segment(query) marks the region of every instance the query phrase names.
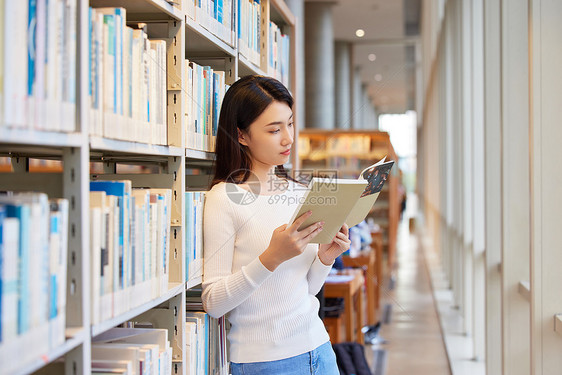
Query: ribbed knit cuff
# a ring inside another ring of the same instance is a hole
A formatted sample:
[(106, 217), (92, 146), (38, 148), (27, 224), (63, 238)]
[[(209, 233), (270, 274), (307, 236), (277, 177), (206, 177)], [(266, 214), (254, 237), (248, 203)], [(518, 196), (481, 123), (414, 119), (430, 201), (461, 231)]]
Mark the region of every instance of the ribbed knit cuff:
[(242, 267), (241, 270), (248, 280), (252, 283), (254, 287), (258, 287), (262, 283), (274, 273), (269, 270), (263, 265), (258, 256), (254, 260), (247, 265)]
[(327, 265), (325, 265), (320, 259), (317, 253), (314, 263), (320, 263), (318, 264), (322, 267), (326, 267), (330, 269), (331, 269), (334, 263), (335, 263), (335, 259), (331, 264)]

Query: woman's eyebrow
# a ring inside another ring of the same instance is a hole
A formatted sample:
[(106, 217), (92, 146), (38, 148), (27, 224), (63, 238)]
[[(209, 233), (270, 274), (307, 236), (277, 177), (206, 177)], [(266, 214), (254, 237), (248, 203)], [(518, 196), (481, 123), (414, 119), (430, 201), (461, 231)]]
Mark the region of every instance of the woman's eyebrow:
[[(264, 126), (280, 125), (284, 123), (283, 121), (275, 121), (270, 123), (269, 123)], [(289, 117), (288, 121), (289, 121), (293, 118), (293, 114)]]

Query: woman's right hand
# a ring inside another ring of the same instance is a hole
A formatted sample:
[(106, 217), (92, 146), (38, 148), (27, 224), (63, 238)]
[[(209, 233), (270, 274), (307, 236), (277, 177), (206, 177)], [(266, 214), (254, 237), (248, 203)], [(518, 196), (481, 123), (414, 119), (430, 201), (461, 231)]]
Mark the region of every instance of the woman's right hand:
[(259, 257), (260, 261), (268, 270), (273, 271), (282, 263), (290, 259), (303, 253), (309, 242), (321, 232), (324, 222), (317, 222), (300, 231), (297, 230), (305, 220), (312, 214), (310, 210), (299, 217), (290, 225), (285, 224), (275, 229), (268, 247)]

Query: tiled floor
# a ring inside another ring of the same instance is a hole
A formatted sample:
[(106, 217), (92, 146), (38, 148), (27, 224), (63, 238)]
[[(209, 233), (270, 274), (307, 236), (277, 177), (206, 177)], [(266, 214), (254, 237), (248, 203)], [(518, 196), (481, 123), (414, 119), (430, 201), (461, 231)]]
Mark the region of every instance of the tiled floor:
[(381, 321), (387, 315), (390, 320), (387, 324), (383, 324), (380, 331), (380, 335), (386, 342), (381, 344), (365, 346), (365, 351), (369, 361), (373, 368), (373, 375), (403, 375), (407, 374), (426, 375), (450, 375), (451, 373), (431, 287), (429, 276), (421, 249), (414, 234), (409, 231), (407, 220), (400, 224), (397, 257), (397, 266), (394, 272), (394, 288), (390, 290), (388, 281), (383, 285), (382, 306), (386, 306), (386, 313), (381, 309)]

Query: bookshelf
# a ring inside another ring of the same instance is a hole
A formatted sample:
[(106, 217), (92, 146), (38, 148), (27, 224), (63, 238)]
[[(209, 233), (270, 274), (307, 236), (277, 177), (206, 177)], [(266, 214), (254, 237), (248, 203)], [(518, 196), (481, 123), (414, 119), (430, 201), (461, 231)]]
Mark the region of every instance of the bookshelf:
[[(301, 131), (298, 143), (298, 170), (316, 175), (321, 174), (346, 178), (357, 178), (362, 170), (385, 156), (390, 160), (398, 160), (387, 132), (373, 131), (348, 131), (340, 130), (330, 131), (306, 129)], [(391, 173), (371, 211), (367, 217), (373, 219), (381, 228), (383, 232), (383, 244), (388, 254), (388, 267), (392, 270), (395, 255), (400, 204), (398, 194), (399, 175), (396, 164)]]
[[(45, 192), (50, 198), (65, 198), (68, 202), (68, 240), (64, 316), (61, 341), (55, 344), (37, 345), (38, 332), (35, 328), (13, 339), (0, 341), (0, 374), (57, 373), (80, 374), (90, 374), (94, 339), (117, 326), (140, 320), (153, 322), (155, 327), (167, 329), (171, 350), (172, 374), (186, 374), (186, 291), (201, 286), (201, 274), (189, 279), (187, 270), (186, 191), (207, 189), (211, 167), (215, 158), (212, 149), (188, 147), (188, 78), (182, 62), (186, 60), (224, 72), (224, 85), (231, 85), (239, 77), (249, 74), (261, 74), (282, 77), (269, 64), (274, 44), (269, 43), (270, 19), (274, 22), (289, 40), (284, 80), (293, 94), (295, 85), (294, 52), (294, 18), (282, 0), (247, 2), (259, 12), (263, 32), (254, 34), (257, 54), (251, 54), (240, 44), (237, 11), (240, 0), (224, 1), (231, 9), (222, 11), (231, 18), (221, 22), (190, 0), (171, 2), (159, 0), (68, 0), (68, 13), (63, 13), (68, 50), (57, 51), (66, 71), (57, 66), (53, 80), (66, 86), (65, 95), (49, 91), (50, 76), (27, 77), (23, 69), (18, 76), (26, 78), (14, 90), (17, 95), (15, 110), (8, 108), (4, 97), (0, 98), (0, 157), (6, 158), (0, 167), (0, 190)], [(131, 300), (123, 310), (93, 324), (93, 277), (91, 259), (90, 181), (110, 181), (129, 180), (133, 188), (170, 189), (172, 195), (170, 210), (167, 284), (164, 292), (141, 302)], [(134, 90), (145, 90), (130, 79), (135, 73), (132, 60), (123, 63), (123, 71), (99, 87), (95, 83), (106, 77), (94, 65), (92, 47), (96, 40), (89, 8), (124, 8), (127, 27), (140, 28), (148, 40), (163, 40), (160, 58), (165, 65), (151, 65), (150, 77), (162, 85), (145, 89), (166, 97), (148, 97), (155, 109), (160, 105), (161, 117), (156, 121), (152, 118), (139, 118), (135, 111)], [(117, 110), (95, 101), (95, 93), (98, 89), (101, 100), (121, 79), (128, 83), (121, 86), (122, 108)], [(55, 160), (60, 163), (54, 168), (30, 167), (29, 159)], [(10, 11), (17, 8), (20, 21), (24, 21), (28, 3), (10, 2)], [(46, 88), (26, 95), (24, 83), (38, 82)], [(157, 132), (129, 137), (131, 131), (161, 126)], [(134, 166), (153, 166), (150, 173), (134, 173)], [(1, 65), (7, 69), (20, 61), (13, 57)], [(1, 48), (9, 48), (5, 41), (11, 35), (0, 33)], [(132, 173), (117, 173), (121, 165), (131, 166)], [(44, 13), (47, 2), (38, 0), (38, 13)], [(13, 19), (14, 31), (25, 29)], [(43, 18), (42, 29), (49, 36), (47, 22)], [(103, 166), (91, 174), (93, 163)], [(192, 170), (200, 170), (202, 174), (190, 175)], [(6, 86), (1, 86), (0, 93), (6, 95)], [(160, 141), (154, 141), (153, 134), (158, 134)], [(23, 49), (19, 48), (19, 57), (23, 58)], [(198, 1), (206, 6), (210, 1)], [(21, 357), (20, 361), (6, 360)], [(61, 0), (52, 3), (63, 4)]]

